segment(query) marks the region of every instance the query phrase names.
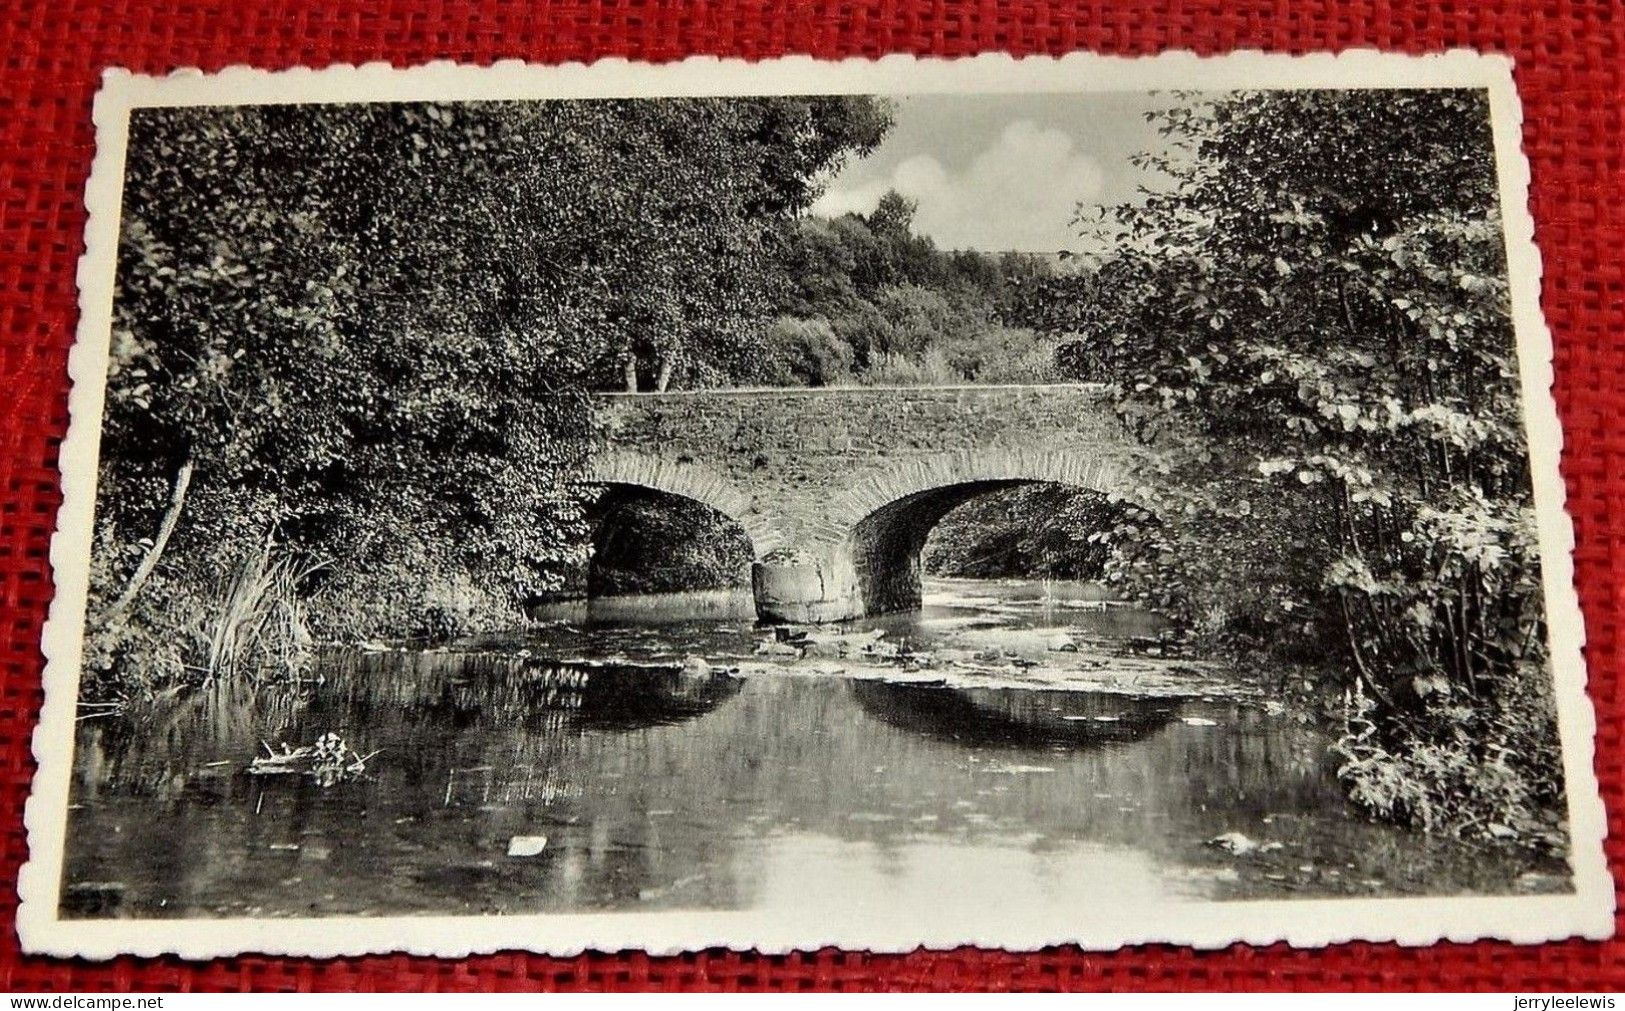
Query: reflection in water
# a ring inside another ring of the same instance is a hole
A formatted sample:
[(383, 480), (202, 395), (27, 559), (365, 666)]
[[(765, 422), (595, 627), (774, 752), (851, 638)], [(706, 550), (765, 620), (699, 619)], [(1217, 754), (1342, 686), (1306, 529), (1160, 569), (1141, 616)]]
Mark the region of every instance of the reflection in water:
[(1177, 702), (1166, 698), (1146, 699), (1126, 695), (1092, 692), (965, 688), (948, 688), (938, 684), (853, 681), (852, 692), (865, 711), (891, 725), (955, 742), (1018, 748), (1087, 747), (1136, 741), (1170, 723)]
[[(71, 847), (64, 912), (90, 916), (247, 912), (389, 911), (400, 894), (407, 909), (502, 910), (511, 879), (542, 879), (527, 892), (535, 905), (593, 906), (628, 889), (641, 892), (669, 877), (645, 824), (582, 823), (575, 802), (636, 772), (607, 767), (590, 756), (634, 757), (613, 742), (633, 731), (674, 727), (714, 710), (740, 691), (741, 679), (722, 674), (691, 675), (669, 666), (554, 663), (491, 653), (347, 653), (330, 659), (322, 686), (296, 694), (225, 686), (159, 705), (141, 721), (91, 721), (79, 733), (73, 826), (90, 834)], [(377, 754), (364, 778), (323, 788), (308, 777), (251, 777), (240, 774), (264, 741), (300, 743), (333, 730)], [(543, 833), (554, 839), (541, 859), (517, 865), (503, 859), (508, 838)], [(718, 878), (706, 902), (732, 905), (731, 883)], [(73, 861), (84, 854), (97, 872), (79, 874)]]
[(722, 672), (694, 674), (674, 665), (580, 661), (565, 662), (483, 653), (465, 655), (457, 659), (458, 675), (444, 680), (441, 700), (420, 698), (410, 703), (448, 718), (477, 721), (494, 715), (544, 730), (565, 727), (611, 730), (631, 730), (679, 722), (708, 713), (740, 690), (741, 680)]
[[(903, 903), (1093, 902), (1135, 896), (1220, 898), (1512, 891), (1562, 867), (1363, 822), (1341, 797), (1319, 733), (1246, 701), (1111, 693), (948, 687), (876, 680), (899, 672), (853, 668), (847, 676), (792, 660), (744, 676), (684, 673), (676, 657), (749, 655), (762, 632), (727, 618), (585, 629), (568, 623), (464, 652), (337, 652), (322, 664), (323, 683), (294, 693), (221, 686), (120, 718), (84, 720), (79, 726), (64, 882), (64, 914), (85, 917), (509, 913), (592, 909), (901, 908)], [(324, 789), (308, 776), (252, 777), (242, 771), (264, 745), (306, 744), (334, 732), (371, 758), (365, 775)], [(1101, 614), (1026, 603), (1015, 596), (949, 608), (953, 621), (921, 616), (912, 634), (947, 642), (966, 617), (994, 616), (1014, 631), (1070, 621), (1074, 640), (1110, 641)], [(1241, 857), (1205, 844), (1228, 831), (1282, 845)], [(513, 836), (547, 837), (539, 854), (508, 856)], [(609, 662), (547, 660), (613, 653), (632, 659)]]
[(611, 664), (598, 665), (552, 666), (548, 668), (580, 683), (576, 723), (579, 727), (609, 730), (629, 730), (679, 722), (706, 714), (739, 692), (743, 683), (741, 679), (721, 672), (694, 675), (679, 669)]

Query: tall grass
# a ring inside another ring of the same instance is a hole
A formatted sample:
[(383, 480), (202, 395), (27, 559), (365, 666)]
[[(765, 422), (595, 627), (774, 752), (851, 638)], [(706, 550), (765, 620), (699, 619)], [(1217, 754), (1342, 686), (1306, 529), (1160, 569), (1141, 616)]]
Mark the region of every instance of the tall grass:
[(200, 619), (193, 631), (196, 663), (189, 664), (208, 680), (245, 678), (255, 681), (300, 677), (309, 664), (312, 646), (304, 603), (299, 592), (301, 584), (317, 566), (301, 567), (288, 558), (274, 558), (270, 547), (246, 554), (237, 569), (220, 586), (215, 603)]

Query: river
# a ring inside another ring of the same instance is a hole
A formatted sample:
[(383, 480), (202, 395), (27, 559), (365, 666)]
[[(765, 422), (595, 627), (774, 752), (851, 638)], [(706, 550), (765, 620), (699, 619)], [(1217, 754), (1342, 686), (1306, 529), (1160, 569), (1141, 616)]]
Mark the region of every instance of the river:
[[(64, 883), (63, 914), (76, 917), (281, 916), (657, 909), (908, 908), (1059, 905), (1158, 899), (1227, 899), (1560, 891), (1570, 887), (1561, 861), (1370, 823), (1343, 798), (1323, 733), (1216, 666), (1166, 653), (1154, 615), (1104, 603), (1088, 585), (934, 580), (923, 611), (851, 624), (842, 636), (787, 643), (753, 623), (747, 594), (724, 592), (606, 600), (554, 608), (535, 629), (434, 650), (330, 650), (317, 667), (318, 682), (296, 688), (219, 687), (79, 724)], [(250, 774), (255, 757), (310, 743), (335, 733), (365, 768), (332, 776)]]

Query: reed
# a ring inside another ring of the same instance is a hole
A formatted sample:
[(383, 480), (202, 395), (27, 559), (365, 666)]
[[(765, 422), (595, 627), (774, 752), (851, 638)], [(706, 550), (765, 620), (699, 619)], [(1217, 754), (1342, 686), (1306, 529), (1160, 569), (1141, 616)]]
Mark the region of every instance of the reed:
[(202, 672), (206, 680), (245, 678), (254, 681), (299, 677), (309, 664), (312, 643), (300, 586), (318, 566), (300, 566), (287, 557), (277, 558), (269, 546), (245, 555), (239, 566), (221, 586), (217, 600), (193, 635), (201, 653), (193, 666)]

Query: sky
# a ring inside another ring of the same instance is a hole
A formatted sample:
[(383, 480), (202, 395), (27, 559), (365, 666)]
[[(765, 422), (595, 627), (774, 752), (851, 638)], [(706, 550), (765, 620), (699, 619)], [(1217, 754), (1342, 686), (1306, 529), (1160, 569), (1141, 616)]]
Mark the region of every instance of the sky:
[(1061, 251), (1087, 252), (1089, 244), (1071, 223), (1078, 205), (1112, 205), (1131, 199), (1147, 176), (1129, 160), (1138, 152), (1157, 149), (1159, 138), (1144, 113), (1171, 104), (1171, 97), (1136, 93), (1034, 95), (930, 95), (897, 97), (895, 126), (872, 154), (848, 164), (835, 176), (812, 211), (824, 215), (870, 212), (887, 189), (895, 189), (918, 204), (914, 228), (946, 249)]

